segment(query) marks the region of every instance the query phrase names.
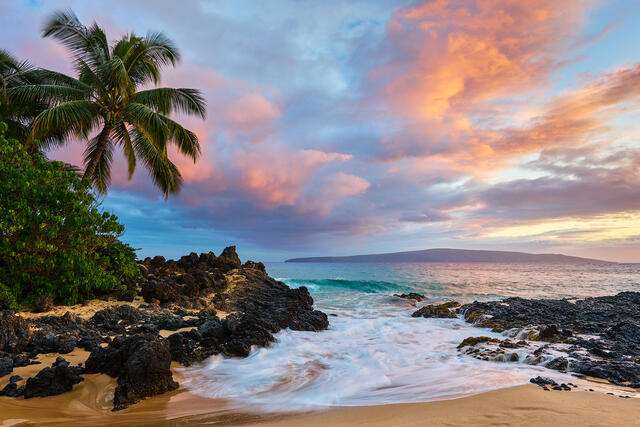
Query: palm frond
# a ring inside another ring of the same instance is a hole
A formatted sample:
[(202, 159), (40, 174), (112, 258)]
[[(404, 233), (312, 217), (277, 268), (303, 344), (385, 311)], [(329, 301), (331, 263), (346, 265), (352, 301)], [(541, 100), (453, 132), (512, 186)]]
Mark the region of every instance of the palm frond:
[(77, 135), (83, 136), (88, 134), (94, 127), (99, 117), (99, 108), (92, 102), (85, 100), (75, 100), (65, 102), (41, 112), (34, 120), (32, 126), (32, 131), (34, 138), (39, 139), (52, 134)]
[(88, 29), (79, 20), (72, 10), (54, 12), (46, 22), (42, 32), (43, 37), (52, 37), (58, 40), (67, 47), (75, 58), (92, 66), (96, 66), (109, 59), (109, 52), (104, 33), (95, 23)]
[(44, 84), (47, 84), (65, 86), (73, 88), (87, 92), (91, 92), (92, 86), (88, 84), (84, 83), (78, 79), (71, 77), (59, 72), (43, 69), (38, 69), (34, 72), (38, 79)]
[(124, 153), (128, 163), (128, 179), (131, 179), (136, 167), (136, 157), (135, 152), (130, 134), (125, 123), (120, 121), (114, 128), (113, 133), (114, 139), (118, 141), (122, 145)]
[(181, 57), (179, 51), (172, 41), (165, 35), (161, 32), (148, 32), (144, 38), (144, 42), (147, 48), (146, 56), (160, 67), (169, 66), (169, 65), (174, 66), (180, 61)]
[(204, 119), (206, 116), (206, 102), (200, 91), (195, 89), (181, 88), (176, 89), (172, 88), (155, 88), (150, 90), (138, 91), (132, 98), (133, 102), (141, 103), (148, 106), (165, 115), (171, 114), (175, 111), (191, 115), (196, 115)]
[(191, 158), (195, 162), (201, 153), (201, 148), (197, 136), (192, 132), (188, 130), (176, 122), (166, 117), (164, 119), (169, 129), (169, 141), (176, 145), (181, 153)]
[(111, 166), (113, 158), (113, 143), (111, 140), (103, 141), (99, 133), (96, 137), (92, 138), (84, 154), (84, 162), (87, 168), (93, 163), (96, 165), (93, 168), (93, 173), (86, 177), (91, 179), (97, 190), (101, 193), (106, 193), (108, 187), (111, 180)]
[(151, 140), (160, 148), (164, 149), (166, 146), (166, 142), (170, 135), (170, 130), (165, 120), (165, 117), (145, 105), (138, 103), (130, 103), (124, 110), (124, 115), (125, 121), (144, 130)]
[(41, 102), (51, 105), (54, 105), (63, 102), (77, 100), (87, 100), (90, 94), (85, 90), (75, 88), (66, 86), (50, 84), (37, 84), (35, 85), (27, 85), (15, 86), (7, 89), (7, 96), (11, 102), (22, 104), (27, 104)]
[(177, 168), (168, 158), (165, 151), (162, 150), (154, 144), (149, 136), (142, 128), (134, 127), (132, 133), (134, 137), (133, 144), (136, 154), (144, 163), (154, 184), (160, 188), (166, 198), (171, 194), (175, 194), (180, 190), (183, 181), (182, 177)]

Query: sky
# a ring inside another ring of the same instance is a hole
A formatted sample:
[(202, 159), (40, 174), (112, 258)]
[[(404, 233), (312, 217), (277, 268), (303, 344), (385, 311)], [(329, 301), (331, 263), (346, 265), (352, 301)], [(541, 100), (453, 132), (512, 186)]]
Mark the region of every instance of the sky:
[[(165, 200), (141, 167), (128, 181), (124, 157), (116, 155), (111, 188), (102, 201), (103, 208), (116, 214), (127, 227), (123, 239), (139, 249), (138, 255), (177, 257), (190, 252), (221, 251), (226, 245), (236, 244), (241, 258), (272, 261), (301, 256), (376, 253), (444, 247), (558, 253), (626, 262), (640, 262), (640, 4), (634, 0), (418, 0), (284, 1), (109, 0), (104, 2), (31, 0), (0, 2), (0, 46), (35, 65), (73, 74), (67, 51), (54, 40), (40, 38), (42, 23), (53, 10), (71, 8), (86, 25), (96, 20), (113, 40), (128, 32), (162, 31), (179, 46), (183, 59), (177, 67), (164, 70), (161, 86), (200, 88), (208, 103), (207, 119), (178, 117), (202, 142), (202, 157), (196, 162), (171, 153), (185, 180), (181, 193)], [(73, 141), (48, 156), (80, 164), (84, 147), (82, 141)]]

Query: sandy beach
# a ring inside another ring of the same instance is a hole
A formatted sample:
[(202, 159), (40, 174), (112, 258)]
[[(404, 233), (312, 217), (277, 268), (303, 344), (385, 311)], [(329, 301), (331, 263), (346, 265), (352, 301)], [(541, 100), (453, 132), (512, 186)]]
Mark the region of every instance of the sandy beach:
[(598, 392), (579, 391), (565, 392), (545, 391), (536, 386), (526, 385), (493, 391), (457, 399), (431, 402), (360, 407), (345, 407), (300, 414), (267, 414), (239, 408), (226, 401), (196, 396), (183, 389), (149, 399), (123, 411), (112, 412), (110, 401), (116, 381), (102, 374), (89, 376), (70, 393), (43, 399), (18, 400), (0, 397), (0, 426), (26, 425), (69, 426), (126, 426), (161, 425), (172, 426), (203, 425), (320, 426), (412, 426), (416, 425), (455, 426), (515, 425), (522, 426), (555, 425), (628, 426), (637, 424), (640, 413), (640, 399), (626, 399)]
[[(416, 403), (353, 407), (325, 408), (317, 411), (301, 413), (263, 413), (259, 408), (241, 407), (229, 401), (201, 397), (182, 388), (173, 392), (147, 399), (127, 409), (115, 412), (111, 410), (116, 381), (104, 374), (89, 375), (69, 393), (45, 398), (19, 399), (0, 397), (0, 426), (28, 425), (51, 426), (133, 426), (156, 425), (176, 426), (197, 425), (324, 426), (411, 426), (415, 425), (450, 426), (519, 425), (525, 426), (558, 425), (628, 426), (635, 424), (640, 413), (640, 399), (634, 398), (625, 399), (600, 392), (576, 391), (567, 392), (546, 391), (532, 384), (502, 389), (450, 400)], [(16, 369), (15, 373), (25, 377), (35, 374), (42, 366), (54, 360), (57, 355), (40, 355), (41, 364)], [(87, 353), (78, 349), (64, 357), (75, 364), (87, 357)], [(171, 369), (177, 381), (182, 380), (178, 365), (174, 364)]]

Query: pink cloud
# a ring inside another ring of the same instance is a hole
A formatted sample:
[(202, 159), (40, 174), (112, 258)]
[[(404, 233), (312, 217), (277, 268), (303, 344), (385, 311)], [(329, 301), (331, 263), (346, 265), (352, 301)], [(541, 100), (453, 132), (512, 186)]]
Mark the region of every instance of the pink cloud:
[(302, 199), (306, 187), (322, 165), (335, 161), (348, 161), (352, 156), (338, 153), (330, 153), (314, 150), (305, 150), (293, 151), (284, 148), (276, 149), (268, 147), (261, 147), (250, 151), (238, 150), (233, 153), (233, 166), (243, 189), (251, 194), (253, 198), (265, 207), (272, 208), (279, 206), (292, 206)]
[(370, 183), (361, 177), (341, 172), (338, 172), (323, 183), (319, 188), (315, 189), (302, 200), (300, 207), (303, 211), (311, 213), (315, 216), (320, 217), (326, 217), (330, 215), (335, 206), (339, 204), (348, 197), (358, 195), (363, 193), (370, 187)]
[(278, 108), (271, 103), (260, 94), (248, 94), (232, 102), (227, 109), (227, 117), (238, 124), (252, 126), (256, 124), (261, 124), (275, 120), (281, 117), (281, 113)]

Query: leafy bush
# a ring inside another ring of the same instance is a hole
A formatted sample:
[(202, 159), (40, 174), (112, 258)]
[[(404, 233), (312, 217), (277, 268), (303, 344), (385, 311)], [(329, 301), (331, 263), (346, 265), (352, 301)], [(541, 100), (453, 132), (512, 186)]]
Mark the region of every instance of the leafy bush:
[(136, 278), (140, 273), (135, 261), (135, 252), (130, 246), (117, 240), (125, 228), (117, 222), (117, 217), (107, 212), (100, 212), (89, 181), (80, 179), (76, 173), (64, 170), (64, 163), (47, 161), (39, 154), (29, 154), (17, 140), (8, 140), (2, 135), (8, 126), (0, 122), (0, 306), (30, 305), (38, 295), (49, 295), (58, 303), (73, 304), (97, 295), (124, 289), (123, 281)]

